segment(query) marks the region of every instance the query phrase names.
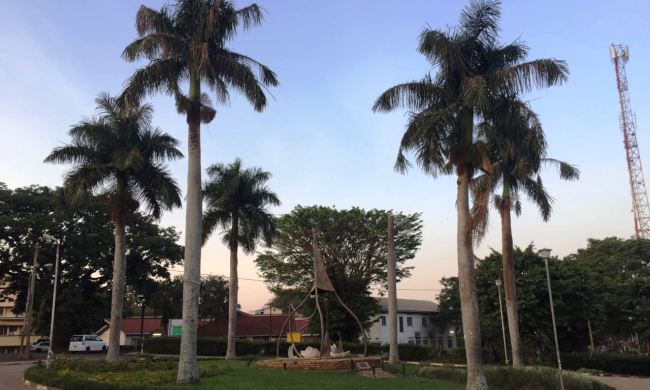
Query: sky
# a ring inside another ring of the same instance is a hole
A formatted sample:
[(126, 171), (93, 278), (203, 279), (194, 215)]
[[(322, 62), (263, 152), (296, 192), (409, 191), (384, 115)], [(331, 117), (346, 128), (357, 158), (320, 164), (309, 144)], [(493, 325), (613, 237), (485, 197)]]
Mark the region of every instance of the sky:
[[(416, 50), (418, 35), (426, 26), (444, 30), (456, 24), (466, 1), (416, 0), (401, 2), (380, 0), (330, 1), (259, 0), (267, 15), (262, 25), (238, 35), (229, 46), (264, 63), (278, 74), (280, 87), (272, 89), (268, 109), (258, 114), (236, 93), (228, 106), (219, 106), (215, 120), (202, 128), (202, 167), (240, 157), (247, 166), (258, 166), (274, 174), (268, 185), (277, 192), (283, 204), (271, 210), (278, 215), (291, 211), (297, 204), (390, 209), (407, 213), (422, 212), (424, 222), (422, 247), (410, 265), (415, 267), (412, 277), (398, 284), (400, 298), (435, 299), (441, 277), (456, 275), (455, 179), (448, 176), (434, 179), (413, 169), (403, 176), (392, 169), (405, 121), (405, 111), (375, 115), (370, 109), (377, 96), (391, 86), (435, 72)], [(522, 216), (513, 220), (514, 245), (552, 248), (555, 255), (565, 256), (585, 246), (588, 238), (629, 237), (634, 233), (625, 155), (618, 123), (618, 102), (609, 50), (610, 43), (627, 43), (631, 49), (627, 70), (632, 106), (636, 113), (641, 159), (650, 162), (650, 112), (643, 108), (650, 106), (650, 56), (648, 15), (650, 3), (643, 1), (506, 1), (502, 8), (501, 38), (505, 42), (522, 39), (530, 46), (529, 58), (555, 58), (567, 61), (571, 76), (566, 84), (524, 96), (542, 119), (549, 145), (549, 155), (577, 165), (582, 172), (579, 182), (561, 182), (553, 169), (542, 174), (555, 202), (551, 221), (544, 224), (534, 206), (525, 202)], [(3, 1), (0, 7), (0, 181), (12, 188), (34, 184), (60, 186), (66, 167), (42, 163), (52, 148), (68, 142), (69, 127), (95, 112), (94, 98), (100, 91), (119, 94), (125, 80), (139, 66), (120, 59), (123, 48), (136, 37), (134, 18), (141, 1)], [(186, 150), (187, 125), (168, 96), (156, 95), (148, 99), (155, 107), (154, 124), (182, 141), (182, 150)], [(202, 274), (228, 274), (228, 250), (215, 235), (202, 249)], [(261, 281), (241, 280), (239, 300), (244, 310), (254, 310), (271, 298)], [(476, 247), (479, 258), (500, 247), (499, 221), (495, 212), (488, 235)], [(252, 258), (240, 253), (239, 277), (259, 280)], [(184, 231), (184, 209), (165, 213), (160, 223)], [(186, 189), (186, 159), (168, 164), (184, 194)], [(165, 1), (149, 0), (144, 4), (158, 10)], [(250, 2), (236, 1), (238, 7)]]

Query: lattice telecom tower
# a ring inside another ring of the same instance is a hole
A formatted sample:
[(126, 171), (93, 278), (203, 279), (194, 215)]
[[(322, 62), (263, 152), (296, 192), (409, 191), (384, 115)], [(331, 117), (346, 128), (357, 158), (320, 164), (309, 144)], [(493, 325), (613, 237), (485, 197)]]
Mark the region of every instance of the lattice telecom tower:
[(650, 239), (650, 209), (638, 146), (636, 132), (636, 119), (634, 114), (631, 109), (625, 66), (629, 58), (629, 51), (627, 45), (618, 45), (612, 44), (610, 48), (611, 57), (615, 70), (620, 106), (620, 127), (623, 135), (629, 174), (629, 178), (631, 190), (634, 220), (635, 238), (641, 238)]

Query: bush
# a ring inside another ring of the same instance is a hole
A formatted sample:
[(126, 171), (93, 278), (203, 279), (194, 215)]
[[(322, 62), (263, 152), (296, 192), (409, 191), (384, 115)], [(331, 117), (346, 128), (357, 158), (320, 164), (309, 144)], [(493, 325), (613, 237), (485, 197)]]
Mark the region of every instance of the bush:
[(595, 353), (591, 355), (588, 353), (561, 353), (562, 366), (568, 369), (577, 370), (582, 368), (601, 371), (614, 374), (650, 376), (650, 356)]
[[(262, 341), (238, 340), (236, 344), (236, 352), (239, 357), (276, 356), (277, 341)], [(145, 341), (144, 349), (146, 353), (178, 355), (180, 350), (180, 337), (155, 337)], [(426, 361), (434, 359), (437, 351), (431, 346), (408, 344), (402, 344), (398, 345), (400, 359), (407, 361)], [(225, 356), (227, 345), (227, 339), (222, 337), (199, 337), (197, 341), (197, 353), (201, 356)], [(367, 355), (380, 355), (388, 352), (388, 345), (367, 344)], [(343, 342), (344, 350), (357, 354), (363, 354), (364, 344)], [(286, 358), (290, 344), (281, 340), (279, 347), (279, 356)], [(319, 342), (296, 343), (299, 350), (305, 349), (309, 346), (317, 348), (321, 346)], [(464, 350), (462, 350), (463, 360), (457, 357), (457, 353), (448, 354), (454, 362), (464, 362)]]
[[(536, 390), (559, 389), (559, 378), (557, 370), (545, 367), (527, 367), (521, 368), (499, 367), (485, 367), (485, 373), (488, 384), (491, 388), (496, 388), (506, 390)], [(613, 390), (613, 388), (602, 383), (578, 374), (564, 372), (563, 375), (564, 386), (565, 390)], [(419, 370), (415, 375), (432, 379), (446, 380), (461, 383), (466, 382), (466, 371), (463, 369), (428, 367)]]
[[(99, 390), (128, 390), (136, 389), (141, 390), (157, 389), (162, 385), (174, 383), (177, 371), (177, 362), (170, 360), (145, 359), (141, 360), (109, 362), (101, 361), (89, 361), (70, 359), (62, 359), (56, 358), (52, 369), (47, 369), (41, 366), (32, 367), (25, 372), (25, 378), (36, 383), (73, 390), (84, 390), (88, 389)], [(215, 364), (199, 366), (201, 377), (208, 377), (221, 374), (226, 371)]]

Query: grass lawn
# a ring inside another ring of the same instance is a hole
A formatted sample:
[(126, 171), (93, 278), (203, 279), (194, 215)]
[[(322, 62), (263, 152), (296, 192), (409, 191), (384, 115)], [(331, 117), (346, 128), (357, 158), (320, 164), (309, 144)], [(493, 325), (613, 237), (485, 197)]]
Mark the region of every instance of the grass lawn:
[(276, 389), (288, 390), (293, 389), (323, 389), (338, 390), (351, 389), (358, 390), (369, 389), (373, 390), (402, 388), (409, 389), (464, 389), (465, 385), (436, 379), (430, 379), (413, 376), (419, 367), (407, 366), (406, 377), (402, 377), (401, 371), (392, 378), (379, 378), (363, 377), (357, 373), (347, 372), (323, 372), (258, 368), (252, 364), (248, 367), (246, 361), (238, 360), (230, 361), (200, 361), (201, 370), (205, 374), (197, 386), (178, 386), (172, 383), (175, 376), (174, 362), (163, 363), (160, 367), (128, 368), (110, 369), (101, 366), (104, 362), (79, 362), (81, 369), (75, 369), (76, 362), (68, 362), (56, 371), (37, 366), (29, 369), (26, 373), (27, 378), (41, 384), (47, 384), (65, 390), (73, 390), (91, 388), (98, 390), (173, 389)]
[(357, 390), (370, 389), (374, 390), (403, 388), (412, 389), (456, 389), (460, 390), (465, 388), (464, 384), (458, 384), (444, 381), (415, 377), (414, 374), (418, 367), (407, 366), (406, 378), (402, 377), (401, 373), (393, 378), (368, 378), (352, 372), (320, 372), (296, 370), (288, 370), (268, 369), (252, 367), (248, 369), (245, 362), (239, 361), (226, 361), (218, 363), (219, 367), (224, 367), (228, 372), (224, 375), (219, 375), (203, 379), (197, 389), (223, 388), (228, 389), (321, 389), (334, 390), (353, 389)]

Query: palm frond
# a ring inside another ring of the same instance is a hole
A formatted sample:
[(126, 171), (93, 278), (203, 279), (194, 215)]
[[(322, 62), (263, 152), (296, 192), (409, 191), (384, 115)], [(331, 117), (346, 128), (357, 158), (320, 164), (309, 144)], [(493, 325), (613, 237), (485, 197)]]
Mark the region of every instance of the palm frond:
[(521, 63), (505, 69), (495, 72), (494, 79), (500, 84), (505, 85), (508, 91), (518, 94), (530, 92), (534, 88), (544, 88), (561, 84), (567, 81), (569, 72), (568, 67), (565, 61), (550, 59), (540, 59), (532, 61)]
[(578, 180), (580, 176), (580, 172), (578, 168), (566, 162), (551, 158), (544, 158), (543, 163), (550, 165), (556, 166), (560, 174), (560, 178), (567, 181)]
[(423, 80), (400, 84), (390, 88), (380, 95), (374, 103), (372, 108), (374, 112), (388, 112), (400, 107), (406, 107), (415, 111), (421, 111), (432, 105), (437, 104), (444, 100), (444, 91), (433, 83), (429, 77), (425, 77)]

